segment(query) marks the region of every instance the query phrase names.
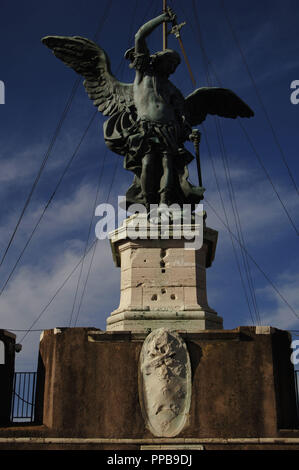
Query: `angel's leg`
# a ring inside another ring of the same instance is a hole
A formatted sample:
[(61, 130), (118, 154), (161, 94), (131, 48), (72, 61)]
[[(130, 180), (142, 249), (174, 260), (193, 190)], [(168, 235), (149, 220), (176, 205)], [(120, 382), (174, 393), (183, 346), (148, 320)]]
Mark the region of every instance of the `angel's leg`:
[(157, 186), (156, 182), (157, 178), (157, 171), (155, 165), (156, 159), (154, 153), (148, 153), (143, 157), (142, 162), (142, 171), (140, 181), (141, 179), (141, 188), (143, 193), (147, 208), (151, 204), (157, 203)]
[(164, 150), (162, 160), (163, 171), (163, 175), (160, 182), (160, 195), (161, 193), (160, 202), (168, 205), (172, 204), (170, 199), (173, 186), (173, 161), (172, 154)]

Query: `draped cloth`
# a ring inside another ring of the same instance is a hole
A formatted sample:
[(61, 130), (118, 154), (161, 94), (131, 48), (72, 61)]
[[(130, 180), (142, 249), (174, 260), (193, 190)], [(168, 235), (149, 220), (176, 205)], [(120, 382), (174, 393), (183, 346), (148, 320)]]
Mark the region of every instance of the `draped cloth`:
[[(136, 109), (132, 107), (113, 114), (104, 124), (104, 137), (106, 145), (114, 152), (124, 156), (124, 168), (134, 173), (134, 179), (126, 194), (127, 202), (127, 207), (134, 202), (145, 204), (146, 202), (141, 186), (140, 178), (142, 170), (142, 159), (147, 153), (155, 156), (156, 169), (153, 184), (157, 198), (153, 203), (159, 203), (159, 197), (160, 181), (163, 175), (162, 159), (164, 151), (172, 158), (174, 177), (174, 181), (171, 190), (171, 203), (185, 204), (189, 203), (197, 205), (203, 197), (203, 188), (193, 186), (187, 180), (189, 174), (187, 166), (193, 159), (192, 154), (185, 149), (183, 144), (188, 138), (192, 130), (182, 115), (178, 117), (178, 121), (160, 122), (137, 118)], [(153, 63), (157, 56), (165, 54), (165, 51), (151, 56), (147, 50), (143, 53), (136, 53), (134, 48), (129, 51), (129, 57), (131, 61), (130, 67), (134, 68), (143, 74), (153, 75)], [(161, 92), (156, 89), (157, 94)]]
[[(203, 188), (193, 186), (187, 179), (189, 175), (187, 165), (193, 160), (193, 156), (182, 144), (191, 131), (187, 123), (180, 123), (173, 121), (165, 123), (136, 118), (136, 113), (124, 110), (122, 112), (114, 114), (104, 124), (104, 136), (105, 142), (109, 149), (116, 153), (124, 156), (124, 168), (134, 173), (134, 179), (126, 194), (127, 202), (127, 208), (130, 204), (137, 203), (145, 204), (146, 202), (142, 193), (140, 179), (142, 168), (142, 160), (143, 156), (150, 153), (156, 155), (157, 171), (153, 182), (153, 186), (159, 187), (159, 183), (163, 174), (162, 161), (163, 152), (167, 152), (173, 158), (174, 180), (174, 187), (172, 188), (171, 203), (188, 204), (197, 205), (203, 198)], [(159, 198), (154, 202), (159, 202)]]

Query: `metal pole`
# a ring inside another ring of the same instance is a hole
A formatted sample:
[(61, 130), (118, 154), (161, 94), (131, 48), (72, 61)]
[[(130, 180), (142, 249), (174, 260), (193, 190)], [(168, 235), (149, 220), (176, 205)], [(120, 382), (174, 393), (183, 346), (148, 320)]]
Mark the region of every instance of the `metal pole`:
[(14, 417), (15, 413), (14, 408), (15, 410), (15, 401), (16, 393), (15, 395), (16, 389), (16, 373), (14, 373), (13, 386), (13, 390), (11, 410), (11, 414), (10, 421), (13, 422)]
[(196, 159), (197, 165), (198, 176), (199, 186), (202, 187), (202, 178), (201, 171), (200, 158), (199, 147), (201, 134), (199, 130), (198, 129), (194, 129), (193, 128), (192, 133), (189, 137), (189, 139), (193, 142), (194, 146)]
[(190, 64), (181, 38), (180, 31), (182, 27), (187, 23), (185, 22), (179, 24), (178, 25), (176, 19), (173, 23), (172, 29), (171, 29), (170, 33), (175, 35), (176, 39), (177, 37), (182, 52), (188, 69), (192, 83), (193, 86), (195, 87), (196, 84), (194, 76), (192, 72)]
[[(167, 28), (167, 22), (163, 22), (163, 50), (167, 49), (167, 37), (168, 33)], [(166, 12), (167, 10), (167, 0), (163, 0), (163, 12)]]
[(187, 56), (181, 39), (180, 36), (177, 36), (177, 38), (179, 42), (184, 58), (188, 69), (193, 86), (195, 87), (196, 84), (194, 76), (192, 72), (190, 64)]

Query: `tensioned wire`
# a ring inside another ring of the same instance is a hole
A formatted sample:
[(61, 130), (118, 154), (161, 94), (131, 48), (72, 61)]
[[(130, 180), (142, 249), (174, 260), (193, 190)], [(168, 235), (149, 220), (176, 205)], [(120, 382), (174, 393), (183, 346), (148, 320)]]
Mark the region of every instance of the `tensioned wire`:
[[(217, 118), (213, 116), (221, 156), (230, 200), (238, 237), (239, 245), (241, 248), (241, 241), (244, 246), (244, 239), (239, 215), (230, 174), (229, 166), (220, 125)], [(260, 324), (260, 318), (249, 264), (245, 253), (240, 248), (241, 255), (248, 284), (248, 288), (250, 295), (256, 319), (255, 321), (242, 272), (234, 240), (230, 233), (229, 233), (236, 264), (240, 278), (241, 284), (244, 292), (245, 298), (253, 324), (257, 323)], [(216, 169), (204, 124), (202, 122), (209, 158), (211, 162), (218, 193), (220, 198), (222, 209), (225, 217), (226, 223), (229, 226), (228, 214), (225, 206), (216, 171)], [(205, 59), (205, 57), (201, 35), (200, 26), (198, 22), (198, 36), (199, 42), (203, 55), (207, 85), (211, 87), (211, 79)], [(194, 13), (197, 13), (195, 9)]]
[[(299, 315), (286, 299), (281, 293), (277, 287), (270, 278), (265, 272), (259, 265), (245, 247), (242, 244), (241, 248), (245, 251), (247, 255), (254, 264), (265, 278), (281, 299), (288, 307), (297, 319), (299, 319)], [(230, 231), (230, 229), (225, 223), (221, 217), (217, 212), (210, 202), (208, 202), (206, 198), (205, 201), (213, 211), (217, 217), (228, 231), (232, 234), (233, 237), (237, 240), (237, 239), (234, 233)]]
[[(26, 335), (32, 330), (32, 328), (41, 317), (42, 315), (46, 310), (52, 301), (64, 286), (78, 267), (85, 257), (94, 246), (97, 241), (97, 238), (86, 251), (86, 254), (79, 261), (56, 292), (52, 298), (44, 308), (41, 312), (40, 314), (31, 326), (29, 330), (26, 330), (26, 333), (22, 339), (23, 340)], [(294, 310), (282, 295), (281, 295), (276, 287), (269, 278), (259, 266), (251, 256), (247, 251), (247, 253), (251, 259), (261, 271), (268, 281), (280, 296), (282, 299), (289, 307), (295, 314), (297, 316)], [(230, 230), (229, 227), (225, 227), (229, 230)], [(234, 236), (234, 234), (230, 233)], [(239, 240), (238, 243), (240, 244)], [(243, 249), (245, 249), (244, 246)]]
[[(226, 149), (225, 148), (223, 134), (221, 128), (220, 121), (217, 117), (213, 117), (215, 122), (217, 135), (221, 150), (221, 156), (228, 188), (229, 196), (232, 208), (240, 247), (245, 246), (245, 242), (235, 195), (234, 189), (230, 175), (230, 171), (229, 166)], [(252, 303), (258, 323), (261, 322), (259, 310), (258, 308), (254, 285), (249, 262), (248, 257), (245, 250), (240, 249), (241, 255), (247, 280)], [(194, 15), (198, 30), (198, 34), (199, 42), (202, 53), (205, 66), (209, 76), (209, 63), (203, 42), (198, 14), (195, 2), (193, 1), (194, 11)], [(241, 122), (239, 118), (237, 122)]]
[[(8, 243), (1, 258), (0, 267), (1, 267), (4, 261), (11, 246), (18, 229), (29, 205), (34, 192), (40, 179), (44, 169), (52, 152), (55, 143), (59, 135), (64, 122), (69, 111), (81, 81), (79, 76), (75, 81), (68, 99), (62, 114), (60, 118), (45, 154), (38, 172), (27, 197), (16, 224), (13, 230)], [(100, 22), (94, 37), (95, 41), (98, 36), (104, 24), (108, 15), (109, 10), (111, 7), (111, 1), (107, 0), (103, 15)]]
[[(258, 158), (258, 160), (267, 177), (276, 193), (288, 216), (290, 217), (272, 181), (261, 160), (256, 150), (253, 145), (245, 128), (240, 119), (237, 119), (248, 141), (255, 152), (255, 154)], [(250, 267), (248, 262), (247, 255), (246, 255), (245, 259), (247, 267), (248, 276), (248, 280), (252, 287), (253, 298), (253, 302), (255, 306), (259, 319), (259, 314), (257, 306), (256, 299), (252, 282), (250, 271)], [(213, 66), (212, 65), (208, 58), (205, 50), (203, 44), (202, 38), (200, 37), (201, 48), (205, 61), (207, 65), (207, 70), (209, 65)], [(199, 30), (199, 36), (200, 34), (200, 26), (195, 2), (193, 0), (195, 17)], [(242, 232), (241, 226), (240, 225), (241, 242), (245, 246), (243, 237)], [(215, 76), (221, 87), (221, 84), (216, 73), (215, 72)], [(238, 212), (237, 210), (237, 217), (240, 224)], [(292, 224), (297, 232), (296, 228), (291, 220)], [(232, 189), (233, 191), (233, 187), (231, 185)], [(277, 291), (277, 288), (274, 289)], [(222, 138), (223, 141), (223, 135)], [(272, 281), (271, 282), (273, 285)]]
[[(266, 273), (262, 269), (258, 264), (248, 252), (241, 241), (242, 240), (237, 240), (240, 247), (246, 254), (253, 262), (258, 268), (265, 278), (270, 284), (274, 290), (278, 293), (281, 298), (291, 310), (297, 318), (297, 314), (293, 308), (282, 295)], [(258, 153), (253, 145), (252, 141), (249, 141), (250, 145), (254, 150), (256, 156), (261, 166), (272, 186), (280, 202), (288, 216), (290, 218), (289, 214), (278, 193), (275, 187), (258, 154)], [(207, 55), (204, 49), (202, 48), (203, 53), (207, 64), (213, 66)], [(230, 235), (236, 238), (234, 234), (231, 231), (228, 224), (226, 224), (220, 219), (228, 231)], [(198, 18), (195, 1), (193, 0), (194, 12), (195, 19), (196, 19), (198, 23)], [(244, 126), (241, 123), (239, 118), (238, 121), (244, 133), (248, 140), (249, 140), (248, 134), (245, 130)], [(221, 87), (221, 83), (217, 76), (217, 75), (213, 67), (213, 71), (218, 82)], [(183, 8), (180, 3), (180, 8)], [(213, 209), (214, 213), (216, 211)], [(295, 229), (294, 225), (292, 224)], [(192, 22), (191, 25), (192, 28)]]
[[(98, 243), (98, 238), (94, 244), (93, 249), (91, 256), (87, 273), (84, 283), (79, 303), (77, 313), (74, 324), (76, 326), (82, 306), (83, 300), (86, 293), (87, 284), (88, 282), (95, 256)], [(127, 45), (128, 49), (132, 44), (131, 43), (133, 36), (134, 26), (136, 14), (137, 12), (138, 0), (136, 0), (134, 8), (134, 13), (132, 17), (130, 28), (128, 41)], [(109, 200), (112, 189), (114, 183), (119, 162), (119, 158), (115, 163), (113, 174), (108, 193), (106, 200), (106, 204)], [(150, 3), (148, 8), (146, 12), (143, 16), (138, 26), (142, 25), (145, 19), (148, 15), (153, 5)], [(82, 272), (84, 260), (83, 258), (81, 272), (79, 277), (78, 284), (79, 284)], [(86, 241), (85, 251), (87, 248), (89, 239), (89, 235)], [(123, 72), (124, 61), (122, 61), (122, 74)], [(158, 14), (157, 7), (156, 5), (156, 14)]]
[[(42, 310), (26, 332), (26, 334), (22, 337), (21, 341), (25, 340), (24, 339), (48, 308), (52, 302), (56, 297), (68, 281), (72, 276), (79, 266), (82, 266), (84, 260), (93, 247), (94, 247), (93, 255), (91, 259), (91, 263), (88, 271), (88, 275), (86, 279), (81, 298), (77, 315), (76, 320), (77, 321), (80, 309), (82, 304), (83, 296), (85, 292), (86, 286), (92, 263), (98, 239), (95, 239), (89, 247), (85, 246), (83, 255), (73, 269), (53, 295), (50, 300)], [(111, 192), (114, 181), (118, 163), (119, 163), (120, 159), (115, 161), (112, 179), (108, 195), (106, 202), (108, 202)], [(98, 184), (96, 197), (94, 206), (96, 204), (99, 187), (99, 184)], [(86, 134), (86, 130), (82, 137), (80, 142), (82, 142)], [(98, 111), (96, 111), (91, 120), (93, 120)], [(87, 245), (89, 239), (90, 231), (87, 238)], [(99, 180), (100, 182), (102, 172), (100, 174)], [(152, 2), (149, 5), (150, 9), (152, 6)], [(77, 292), (77, 286), (76, 289)]]
[(51, 204), (65, 176), (75, 158), (82, 143), (91, 126), (96, 115), (97, 115), (97, 111), (95, 111), (92, 116), (73, 153), (70, 158), (61, 175), (52, 193), (36, 223), (27, 240), (17, 259), (6, 280), (1, 288), (0, 293), (0, 298), (12, 277), (21, 259), (30, 243), (40, 224), (47, 210)]
[[(44, 207), (40, 216), (37, 221), (17, 259), (9, 274), (1, 288), (0, 295), (1, 296), (12, 277), (18, 265), (37, 230), (45, 214), (52, 202), (66, 174), (77, 154), (80, 147), (97, 113), (96, 110), (92, 116), (75, 149), (63, 171), (50, 197)], [(25, 213), (25, 211), (28, 206), (33, 193), (47, 161), (50, 155), (56, 140), (60, 132), (63, 123), (67, 115), (79, 85), (81, 78), (79, 77), (75, 82), (69, 99), (68, 100), (67, 105), (60, 120), (48, 149), (43, 163), (38, 175), (38, 179), (36, 179), (27, 199), (27, 200), (9, 243), (4, 255), (6, 255), (13, 239), (20, 224), (21, 220)], [(107, 17), (110, 4), (108, 1), (109, 7), (106, 9), (100, 24), (97, 30), (96, 36), (98, 35), (100, 30), (104, 23), (104, 21)]]
[[(256, 158), (259, 164), (271, 186), (278, 200), (290, 223), (298, 236), (299, 233), (295, 223), (292, 218), (275, 185), (269, 173), (264, 164), (262, 159), (254, 145), (240, 118), (237, 121), (245, 137), (253, 151)], [(247, 65), (246, 69), (249, 74), (250, 79), (254, 84), (254, 89), (257, 96), (260, 104), (263, 109), (267, 121), (270, 127), (275, 139), (277, 144), (278, 140), (268, 113), (263, 102), (259, 92), (252, 74), (249, 69), (243, 50), (241, 54), (243, 62)], [(222, 86), (221, 81), (214, 67), (212, 62), (207, 55), (206, 51), (202, 51), (205, 57), (206, 62), (211, 69), (219, 85)], [(196, 5), (194, 1), (195, 15), (195, 19), (199, 25), (198, 15)], [(279, 153), (284, 155), (281, 145), (278, 142)], [(235, 32), (233, 35), (236, 41)], [(284, 161), (287, 165), (285, 157)]]
[[(87, 127), (84, 132), (75, 150), (67, 164), (55, 188), (46, 204), (31, 233), (19, 255), (15, 263), (2, 287), (0, 291), (0, 297), (11, 279), (16, 269), (39, 226), (45, 214), (56, 194), (60, 185), (78, 152), (79, 149), (93, 121), (97, 114), (97, 111), (95, 111), (90, 120)], [(68, 105), (65, 110), (59, 124), (58, 129), (55, 133), (55, 138), (52, 139), (51, 144), (48, 150), (47, 154), (47, 158), (49, 158), (52, 149), (55, 141), (57, 138), (63, 122), (66, 116), (76, 92), (79, 84), (81, 80), (80, 76), (76, 81), (72, 91), (70, 99), (68, 101)], [(107, 17), (109, 8), (111, 7), (111, 2), (106, 5), (110, 7), (105, 9), (104, 14), (101, 20), (100, 24), (94, 37), (94, 41), (96, 39)], [(30, 194), (31, 198), (34, 189), (37, 183), (37, 181), (34, 187)], [(17, 226), (19, 227), (20, 219)], [(26, 206), (27, 207), (29, 203), (29, 200)], [(25, 210), (24, 210), (22, 215), (24, 215)], [(41, 170), (39, 175), (41, 175)], [(16, 233), (16, 228), (14, 233)], [(7, 248), (6, 252), (9, 250)]]
[[(266, 273), (262, 269), (254, 259), (247, 251), (242, 245), (242, 250), (246, 250), (247, 254), (263, 275), (277, 293), (294, 314), (297, 316), (296, 312), (294, 310), (277, 288)], [(84, 257), (82, 257), (62, 284), (42, 311), (31, 327), (32, 328), (40, 318), (57, 295), (68, 281), (80, 264), (83, 261)], [(218, 217), (232, 236), (236, 239), (236, 240), (240, 245), (240, 242), (235, 236), (228, 226), (223, 221), (219, 215), (217, 214)], [(98, 240), (96, 238), (88, 249), (86, 254), (86, 256)], [(216, 210), (208, 203), (214, 212)], [(26, 334), (30, 331), (29, 329)]]
[(253, 86), (257, 97), (262, 108), (266, 119), (270, 128), (272, 134), (276, 145), (279, 151), (279, 154), (283, 163), (286, 168), (291, 181), (299, 197), (299, 191), (295, 181), (294, 177), (290, 168), (287, 161), (285, 154), (277, 136), (276, 132), (273, 125), (262, 98), (253, 75), (251, 71), (240, 42), (237, 36), (229, 17), (223, 0), (218, 0), (221, 7), (228, 26), (230, 30), (233, 37), (235, 43), (239, 51)]

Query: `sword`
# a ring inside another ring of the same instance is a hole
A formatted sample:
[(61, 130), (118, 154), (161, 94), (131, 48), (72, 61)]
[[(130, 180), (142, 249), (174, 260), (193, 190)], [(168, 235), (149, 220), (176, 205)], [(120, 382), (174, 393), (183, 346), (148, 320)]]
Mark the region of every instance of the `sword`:
[[(167, 49), (167, 37), (168, 31), (167, 24), (165, 21), (163, 24), (163, 50)], [(167, 0), (163, 0), (163, 12), (166, 12), (167, 10)]]
[(180, 31), (182, 27), (187, 23), (185, 22), (181, 22), (183, 23), (178, 24), (176, 19), (175, 18), (172, 22), (172, 28), (169, 32), (168, 34), (173, 34), (177, 38), (183, 55), (190, 75), (193, 86), (195, 87), (196, 84), (194, 76), (192, 72), (190, 64), (181, 38), (181, 34)]

